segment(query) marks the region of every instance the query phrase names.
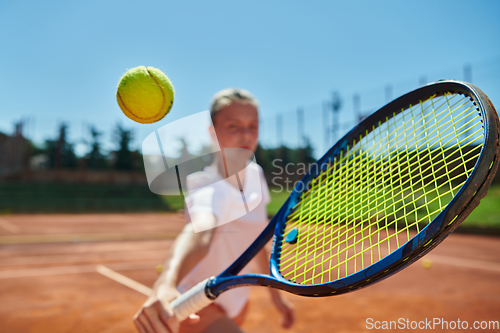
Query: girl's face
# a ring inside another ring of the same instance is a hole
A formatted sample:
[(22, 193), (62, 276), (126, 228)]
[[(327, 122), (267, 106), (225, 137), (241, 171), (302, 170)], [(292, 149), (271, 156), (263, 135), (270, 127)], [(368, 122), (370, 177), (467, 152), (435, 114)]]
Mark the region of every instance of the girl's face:
[(217, 139), (221, 148), (243, 148), (255, 152), (258, 144), (258, 135), (259, 125), (258, 112), (255, 106), (246, 103), (232, 102), (231, 104), (223, 106), (216, 114), (213, 120), (215, 126), (209, 130), (212, 132), (215, 129)]

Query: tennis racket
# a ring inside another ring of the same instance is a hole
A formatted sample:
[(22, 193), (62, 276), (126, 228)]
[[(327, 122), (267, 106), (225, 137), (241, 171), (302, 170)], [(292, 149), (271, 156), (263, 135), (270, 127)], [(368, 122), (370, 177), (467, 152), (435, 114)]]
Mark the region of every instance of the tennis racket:
[[(318, 297), (336, 295), (356, 290), (387, 278), (418, 260), (436, 246), (466, 218), (486, 194), (498, 167), (500, 151), (499, 120), (493, 105), (485, 94), (472, 84), (456, 81), (440, 81), (422, 87), (402, 96), (383, 107), (359, 123), (314, 164), (258, 238), (234, 263), (218, 276), (206, 279), (170, 303), (179, 322), (208, 305), (224, 291), (243, 286), (266, 286), (286, 291), (297, 295)], [(255, 274), (238, 276), (239, 271), (273, 238), (269, 275)]]

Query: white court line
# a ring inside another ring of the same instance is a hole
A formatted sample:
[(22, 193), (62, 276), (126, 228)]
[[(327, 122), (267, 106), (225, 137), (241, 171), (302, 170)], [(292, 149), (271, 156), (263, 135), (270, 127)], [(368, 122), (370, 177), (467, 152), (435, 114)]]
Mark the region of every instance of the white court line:
[(121, 284), (139, 292), (148, 297), (151, 293), (152, 289), (140, 283), (125, 276), (110, 269), (105, 266), (101, 265), (97, 265), (96, 268), (97, 272)]
[[(75, 274), (96, 272), (96, 264), (92, 265), (61, 266), (57, 267), (31, 268), (22, 269), (4, 270), (0, 270), (0, 279), (45, 276), (56, 275)], [(149, 269), (154, 270), (159, 261), (150, 261), (146, 262), (119, 263), (107, 265), (117, 270), (134, 270)]]
[(0, 227), (12, 233), (18, 233), (20, 229), (20, 227), (5, 219), (1, 218), (0, 219)]
[(427, 258), (434, 262), (442, 264), (450, 265), (469, 268), (487, 270), (491, 271), (500, 272), (500, 263), (493, 262), (487, 261), (483, 261), (471, 259), (467, 259), (447, 256), (428, 254)]

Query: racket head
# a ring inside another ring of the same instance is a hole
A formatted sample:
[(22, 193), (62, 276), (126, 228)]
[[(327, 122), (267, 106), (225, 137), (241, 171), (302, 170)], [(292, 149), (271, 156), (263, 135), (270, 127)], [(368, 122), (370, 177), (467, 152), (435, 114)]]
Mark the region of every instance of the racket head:
[(485, 195), (498, 167), (500, 147), (498, 115), (488, 97), (472, 84), (456, 81), (440, 81), (420, 88), (400, 97), (374, 113), (351, 130), (315, 164), (296, 187), (277, 215), (271, 260), (271, 273), (288, 291), (305, 296), (324, 296), (352, 291), (390, 276), (414, 262), (437, 245), (465, 219)]
[[(305, 296), (330, 296), (352, 291), (389, 277), (417, 260), (437, 245), (463, 221), (485, 196), (498, 167), (500, 152), (499, 119), (491, 101), (480, 89), (471, 84), (459, 81), (443, 80), (419, 88), (396, 99), (363, 120), (334, 145), (324, 156), (311, 166), (309, 171), (297, 185), (281, 208), (263, 232), (243, 255), (222, 274), (211, 279), (207, 285), (206, 294), (212, 299), (225, 291), (239, 286), (256, 285), (272, 287)], [(270, 275), (255, 274), (238, 276), (239, 272), (272, 237)], [(442, 187), (448, 185), (452, 191), (443, 191)], [(342, 254), (346, 259), (331, 258)], [(408, 184), (413, 186), (408, 194)], [(415, 218), (410, 218), (412, 208)]]

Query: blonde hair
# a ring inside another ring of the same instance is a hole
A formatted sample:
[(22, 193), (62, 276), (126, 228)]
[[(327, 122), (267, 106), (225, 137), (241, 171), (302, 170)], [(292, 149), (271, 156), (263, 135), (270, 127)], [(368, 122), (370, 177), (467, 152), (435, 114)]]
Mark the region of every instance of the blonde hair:
[(253, 105), (254, 107), (258, 109), (258, 102), (256, 98), (248, 91), (244, 89), (236, 88), (227, 88), (218, 92), (213, 96), (210, 108), (210, 112), (212, 120), (214, 123), (214, 118), (217, 113), (222, 107), (230, 104), (236, 102)]

